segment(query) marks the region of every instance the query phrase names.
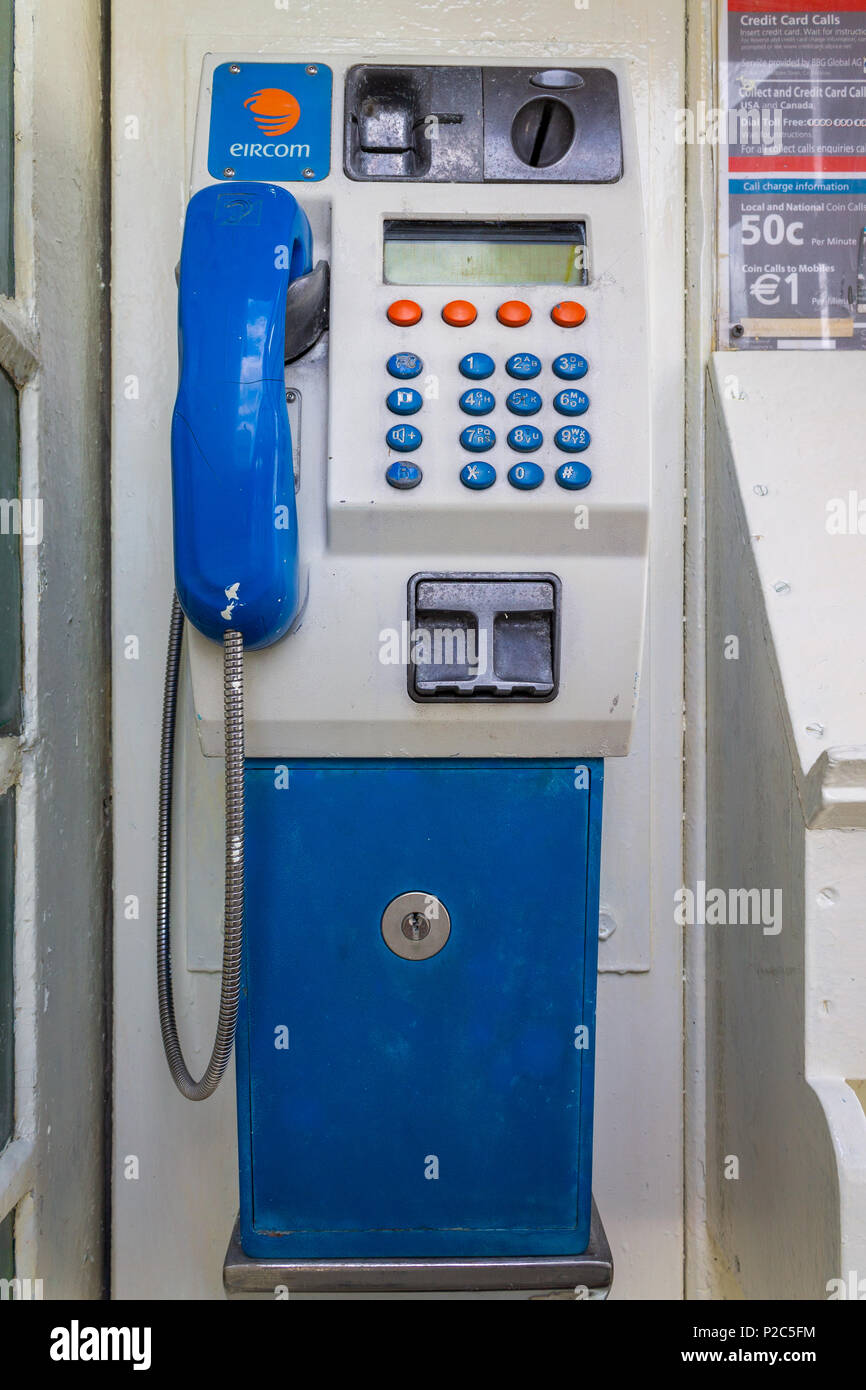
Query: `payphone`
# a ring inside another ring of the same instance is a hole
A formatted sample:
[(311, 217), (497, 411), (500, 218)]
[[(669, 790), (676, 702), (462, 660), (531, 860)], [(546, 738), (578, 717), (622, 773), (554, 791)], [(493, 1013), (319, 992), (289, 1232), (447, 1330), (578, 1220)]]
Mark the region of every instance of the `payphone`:
[[(216, 1087), (236, 1039), (242, 1249), (254, 1259), (315, 1259), (579, 1256), (589, 1242), (598, 898), (604, 758), (627, 754), (638, 694), (647, 569), (650, 439), (643, 205), (627, 70), (599, 62), (566, 69), (517, 62), (360, 62), (311, 54), (209, 56), (204, 63), (179, 279), (180, 378), (172, 428), (176, 592), (166, 685), (160, 815), (159, 1008), (170, 1069), (185, 1095), (201, 1100)], [(169, 928), (172, 746), (184, 614), (200, 750), (226, 759), (226, 898), (222, 1003), (213, 1054), (201, 1081), (186, 1071), (173, 1022)]]

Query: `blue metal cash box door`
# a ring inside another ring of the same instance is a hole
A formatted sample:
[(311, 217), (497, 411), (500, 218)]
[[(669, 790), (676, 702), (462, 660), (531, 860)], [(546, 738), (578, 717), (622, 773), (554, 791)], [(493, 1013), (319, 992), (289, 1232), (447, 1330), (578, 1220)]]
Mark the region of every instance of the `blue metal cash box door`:
[[(541, 760), (305, 761), (248, 761), (245, 974), (237, 1041), (242, 1246), (253, 1257), (320, 1258), (581, 1254), (589, 1237), (599, 862), (603, 763)], [(451, 915), (451, 934), (443, 950), (425, 961), (405, 960), (387, 948), (379, 926), (389, 901), (413, 889), (437, 896)]]

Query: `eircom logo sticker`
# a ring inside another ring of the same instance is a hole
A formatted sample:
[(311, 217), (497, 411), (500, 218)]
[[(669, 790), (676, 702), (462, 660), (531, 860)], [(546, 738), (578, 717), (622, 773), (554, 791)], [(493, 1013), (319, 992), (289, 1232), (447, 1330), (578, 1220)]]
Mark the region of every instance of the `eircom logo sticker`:
[(264, 180), (276, 182), (313, 182), (327, 177), (330, 167), (332, 72), (326, 65), (314, 62), (299, 64), (246, 62), (241, 61), (220, 64), (213, 73), (208, 159), (208, 171), (214, 178)]

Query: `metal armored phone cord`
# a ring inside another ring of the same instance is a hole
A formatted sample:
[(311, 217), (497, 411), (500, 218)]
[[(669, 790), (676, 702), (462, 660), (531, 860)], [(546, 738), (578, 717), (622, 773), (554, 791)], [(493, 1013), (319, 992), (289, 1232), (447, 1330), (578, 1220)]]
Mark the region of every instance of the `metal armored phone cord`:
[(175, 594), (172, 605), (165, 675), (159, 778), (157, 938), (157, 967), (159, 1018), (165, 1054), (172, 1077), (181, 1093), (190, 1100), (202, 1101), (214, 1093), (227, 1067), (234, 1041), (240, 990), (244, 905), (244, 754), (243, 641), (241, 633), (230, 629), (224, 633), (225, 784), (225, 921), (221, 989), (218, 1020), (212, 1053), (203, 1076), (196, 1082), (185, 1063), (178, 1035), (172, 991), (170, 922), (171, 838), (174, 745), (178, 681), (185, 618)]

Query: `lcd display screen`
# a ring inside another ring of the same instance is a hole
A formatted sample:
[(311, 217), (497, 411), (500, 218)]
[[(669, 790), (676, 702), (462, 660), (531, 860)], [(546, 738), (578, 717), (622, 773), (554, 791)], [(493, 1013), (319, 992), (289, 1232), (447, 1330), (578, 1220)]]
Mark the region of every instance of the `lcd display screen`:
[(404, 221), (390, 220), (384, 224), (384, 281), (394, 285), (497, 286), (541, 285), (582, 286), (588, 284), (586, 233), (585, 222), (472, 222)]

